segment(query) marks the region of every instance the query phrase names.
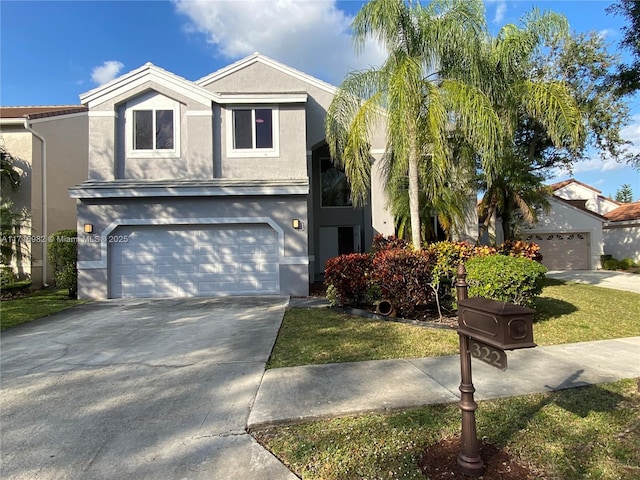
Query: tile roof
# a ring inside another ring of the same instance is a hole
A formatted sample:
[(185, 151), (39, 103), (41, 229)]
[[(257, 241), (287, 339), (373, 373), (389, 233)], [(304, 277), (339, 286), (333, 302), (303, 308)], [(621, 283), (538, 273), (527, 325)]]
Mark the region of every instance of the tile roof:
[(24, 118), (33, 119), (76, 113), (86, 112), (88, 110), (86, 106), (80, 105), (54, 105), (52, 106), (22, 106), (0, 107), (0, 118)]
[(608, 221), (615, 222), (619, 221), (636, 220), (640, 219), (640, 201), (638, 202), (623, 204), (619, 207), (611, 211), (605, 215)]

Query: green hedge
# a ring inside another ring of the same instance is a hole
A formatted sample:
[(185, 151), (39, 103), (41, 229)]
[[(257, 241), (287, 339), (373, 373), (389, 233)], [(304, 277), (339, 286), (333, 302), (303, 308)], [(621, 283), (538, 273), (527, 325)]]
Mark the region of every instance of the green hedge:
[(532, 306), (534, 298), (542, 292), (543, 283), (547, 269), (538, 262), (525, 258), (497, 255), (492, 256), (472, 258), (466, 264), (467, 274), (467, 282), (469, 286), (469, 297), (483, 297), (524, 306)]
[(69, 297), (75, 297), (77, 293), (77, 235), (76, 230), (66, 229), (54, 233), (49, 240), (48, 249), (49, 258), (54, 270), (54, 277), (55, 283), (58, 288), (67, 288), (69, 292)]

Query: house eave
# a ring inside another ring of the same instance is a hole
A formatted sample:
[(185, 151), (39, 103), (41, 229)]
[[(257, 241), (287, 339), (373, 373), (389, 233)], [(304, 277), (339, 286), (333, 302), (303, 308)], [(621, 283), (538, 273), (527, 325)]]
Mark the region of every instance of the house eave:
[(69, 188), (70, 198), (83, 199), (172, 197), (207, 197), (230, 196), (261, 196), (284, 195), (309, 195), (309, 179), (304, 179), (276, 180), (237, 180), (221, 179), (198, 181), (189, 180), (153, 181), (142, 181), (120, 180), (103, 182), (97, 181), (88, 181)]

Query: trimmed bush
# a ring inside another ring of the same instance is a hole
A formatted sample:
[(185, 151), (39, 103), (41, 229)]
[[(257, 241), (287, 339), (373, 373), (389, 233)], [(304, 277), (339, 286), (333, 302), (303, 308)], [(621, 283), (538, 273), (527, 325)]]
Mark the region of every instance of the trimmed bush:
[(371, 274), (371, 281), (379, 287), (382, 298), (387, 300), (394, 305), (399, 315), (408, 318), (412, 316), (418, 307), (435, 303), (435, 294), (430, 285), (433, 281), (433, 270), (435, 263), (435, 255), (430, 252), (405, 249), (379, 251), (374, 257)]
[(469, 285), (469, 297), (478, 296), (525, 306), (532, 306), (534, 298), (542, 293), (543, 283), (547, 269), (538, 262), (525, 258), (498, 255), (473, 258), (466, 263), (467, 274), (467, 281)]
[(369, 279), (369, 272), (371, 268), (371, 255), (354, 253), (329, 259), (325, 264), (325, 280), (324, 282), (327, 287), (327, 296), (332, 304), (357, 306), (367, 302), (369, 299), (370, 284)]
[(606, 270), (629, 270), (637, 266), (633, 260), (629, 258), (621, 260), (616, 259), (611, 255), (601, 255), (601, 260), (602, 268)]
[(17, 281), (17, 276), (13, 271), (11, 267), (6, 266), (2, 266), (0, 269), (0, 286), (4, 287), (6, 285), (14, 283)]
[(67, 229), (56, 232), (49, 238), (48, 252), (50, 261), (53, 267), (55, 284), (59, 288), (67, 288), (69, 292), (69, 297), (75, 297), (77, 293), (77, 235), (76, 230)]

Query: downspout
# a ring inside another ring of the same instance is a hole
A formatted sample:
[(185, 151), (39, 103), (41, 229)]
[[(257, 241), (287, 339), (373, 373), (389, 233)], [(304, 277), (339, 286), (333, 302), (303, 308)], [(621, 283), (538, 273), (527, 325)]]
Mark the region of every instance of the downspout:
[[(46, 142), (45, 138), (30, 127), (28, 116), (24, 121), (24, 128), (41, 141), (41, 154), (42, 170), (41, 174), (42, 202), (42, 235), (47, 237), (48, 228), (47, 179)], [(47, 241), (41, 242), (42, 250), (42, 279), (43, 287), (48, 287), (47, 280)]]

